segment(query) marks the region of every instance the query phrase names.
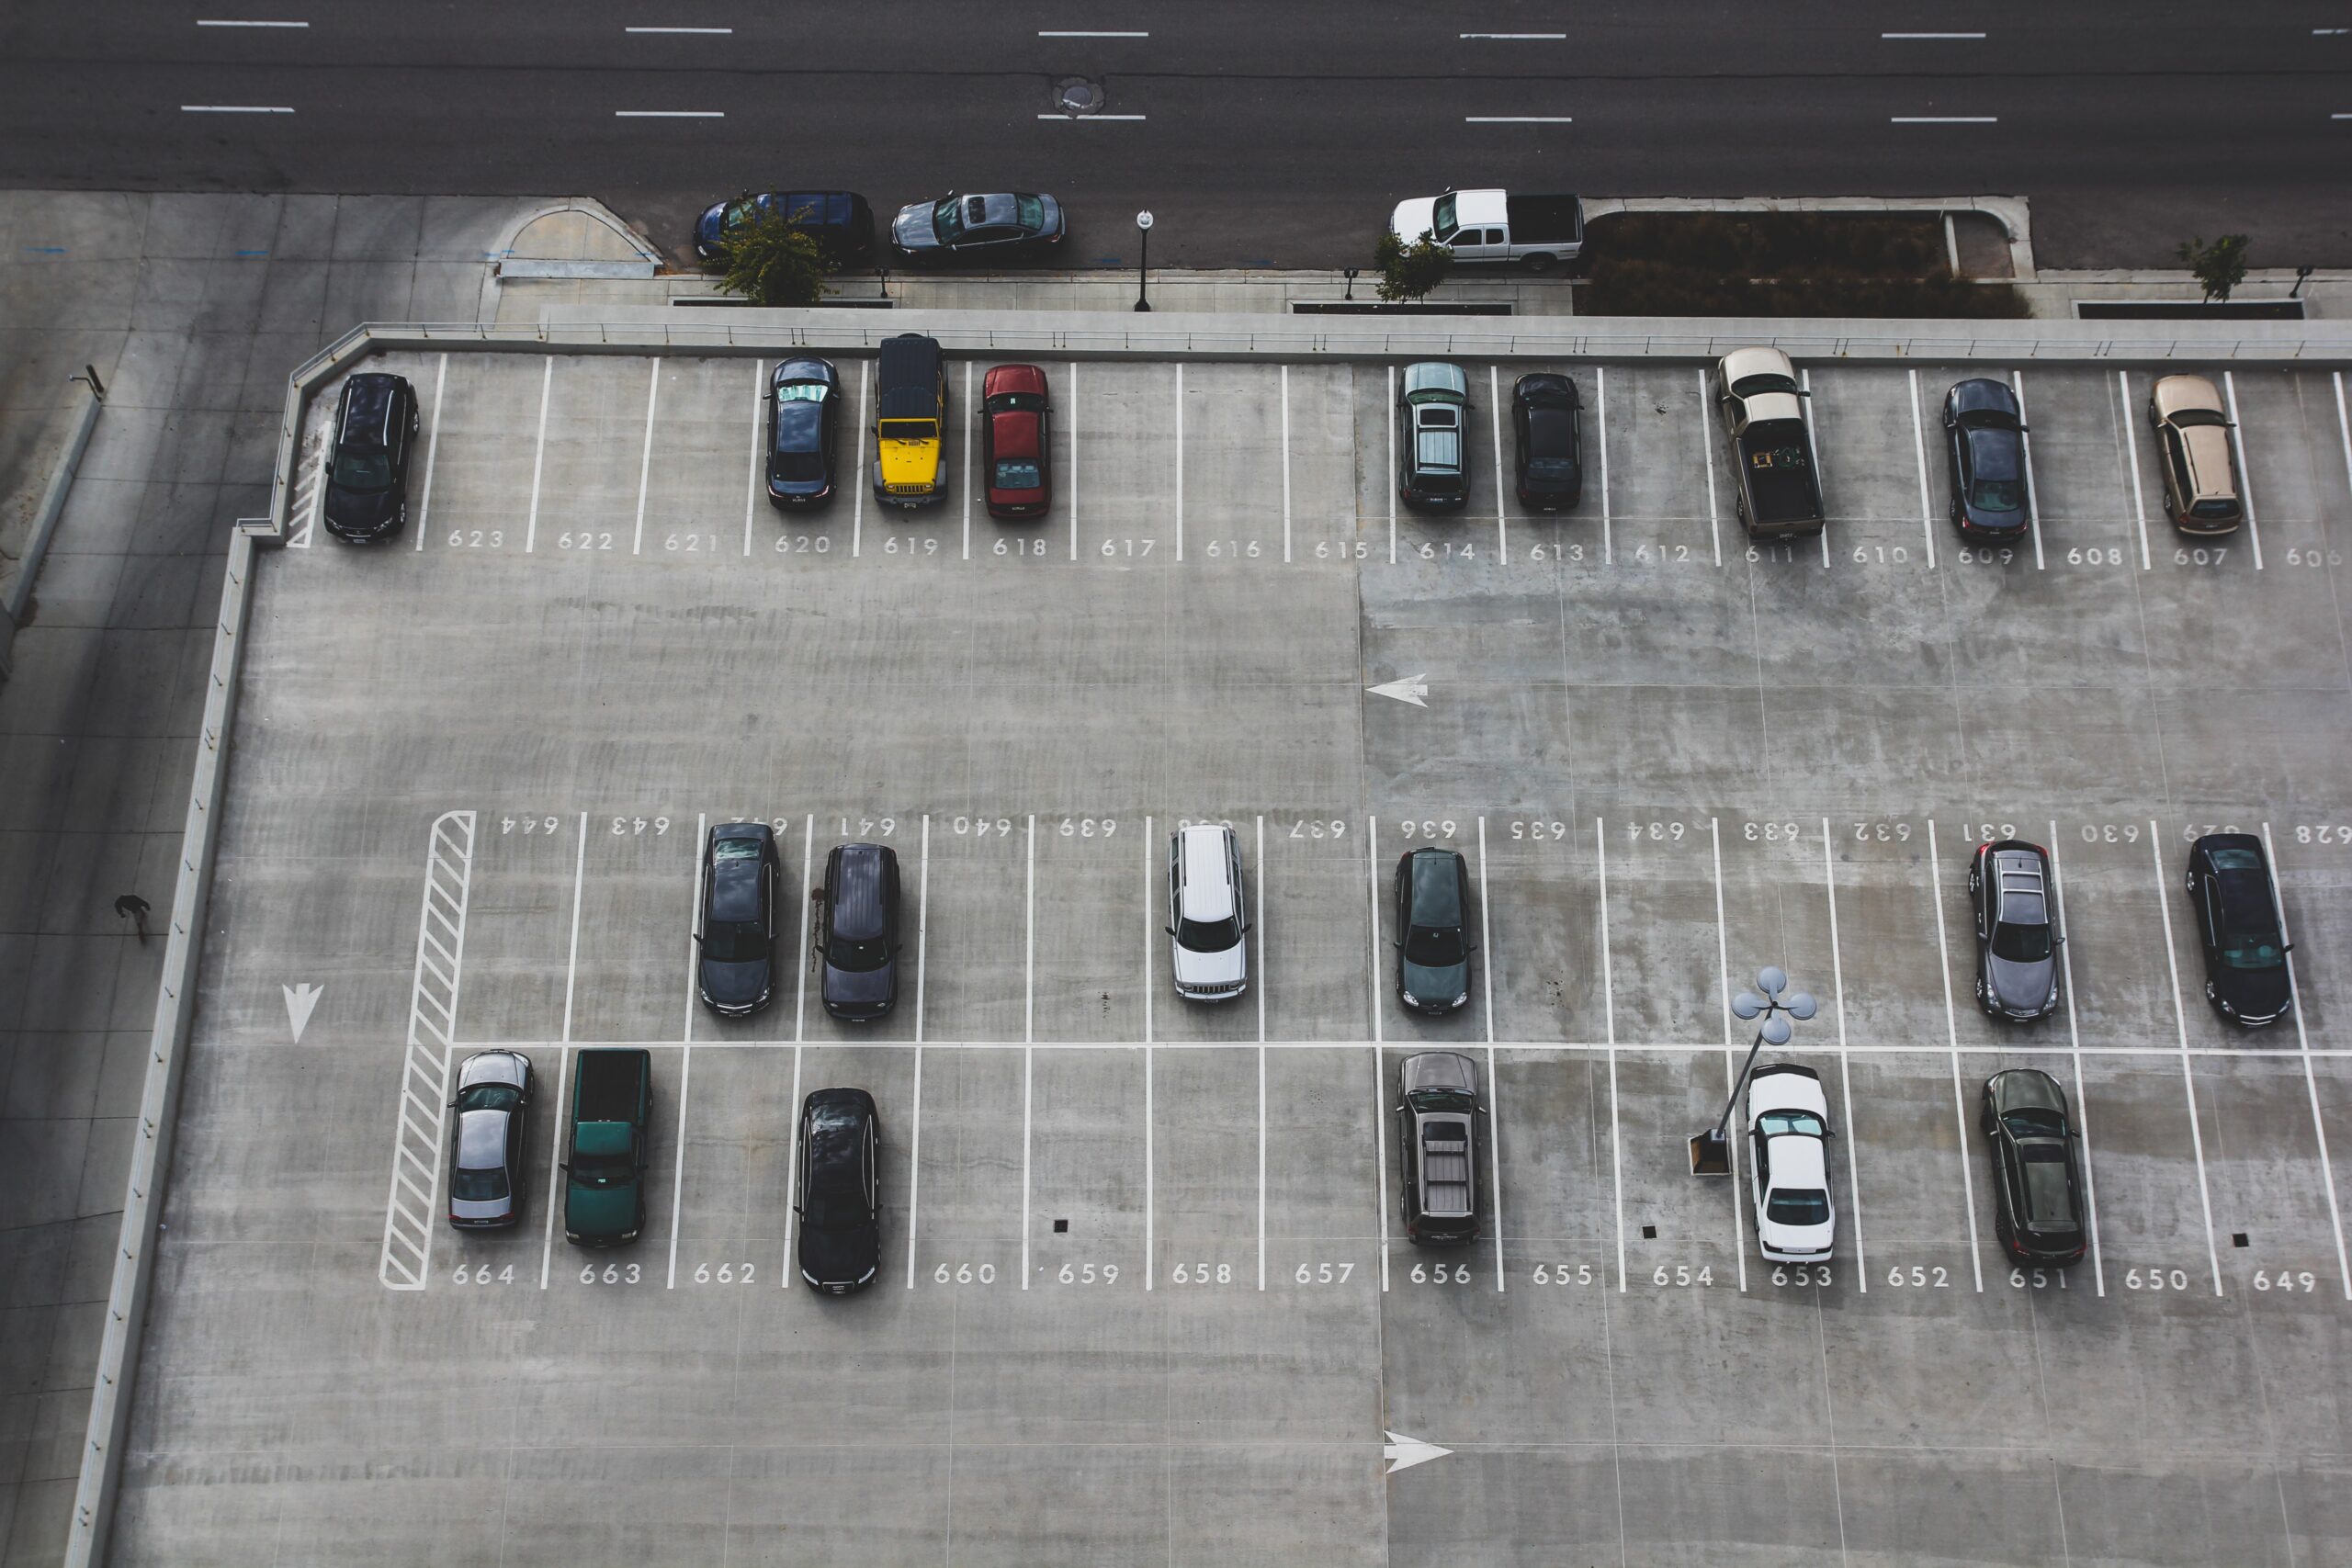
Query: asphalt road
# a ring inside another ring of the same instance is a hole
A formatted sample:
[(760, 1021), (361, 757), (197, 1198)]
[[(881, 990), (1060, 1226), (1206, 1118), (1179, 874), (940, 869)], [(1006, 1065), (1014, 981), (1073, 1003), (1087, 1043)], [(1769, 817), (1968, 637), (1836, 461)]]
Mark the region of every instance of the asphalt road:
[[(25, 186), (496, 194), (585, 191), (644, 223), (673, 252), (701, 203), (751, 185), (831, 186), (863, 190), (879, 209), (954, 189), (1018, 186), (1057, 193), (1073, 209), (1072, 262), (1133, 263), (1136, 208), (1156, 211), (1154, 260), (1197, 265), (1355, 264), (1396, 197), (1484, 182), (1605, 195), (2022, 193), (2035, 203), (2039, 258), (2047, 265), (2160, 265), (2188, 233), (2249, 232), (2256, 265), (2352, 264), (2352, 12), (2326, 4), (2064, 8), (2025, 4), (1597, 5), (1563, 8), (1484, 0), (1425, 9), (1192, 0), (1187, 5), (775, 6), (721, 0), (505, 8), (451, 4), (389, 7), (331, 0), (129, 0), (110, 8), (16, 6), (0, 24), (0, 184)], [(1052, 114), (1056, 85), (1074, 77), (1101, 85), (1103, 118), (1076, 122)]]

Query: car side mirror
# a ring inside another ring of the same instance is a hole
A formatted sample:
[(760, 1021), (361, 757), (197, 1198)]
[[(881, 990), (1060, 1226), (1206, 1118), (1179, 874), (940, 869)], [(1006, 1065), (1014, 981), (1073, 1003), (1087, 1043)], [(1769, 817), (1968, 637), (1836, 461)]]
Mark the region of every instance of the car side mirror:
[(691, 941), (699, 948), (703, 943), (704, 938), (702, 932), (697, 931), (690, 932)]
[(572, 1166), (568, 1162), (559, 1162), (559, 1169), (568, 1174), (571, 1170)]
[(2281, 948), (2282, 954), (2291, 954), (2295, 950), (2296, 943), (2287, 942)]
[(1175, 928), (1171, 926), (1165, 926), (1163, 929), (1164, 932), (1171, 937), (1176, 935)]

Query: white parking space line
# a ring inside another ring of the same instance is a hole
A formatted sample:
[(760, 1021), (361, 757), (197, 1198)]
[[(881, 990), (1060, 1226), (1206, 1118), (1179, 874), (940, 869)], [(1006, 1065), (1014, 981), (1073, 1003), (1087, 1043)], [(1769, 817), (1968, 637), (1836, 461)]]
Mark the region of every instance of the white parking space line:
[[(678, 1103), (674, 1113), (676, 1151), (672, 1189), (673, 1199), (665, 1288), (674, 1289), (678, 1239), (687, 1145), (687, 1125), (693, 1051), (693, 1024), (698, 1001), (701, 911), (700, 892), (702, 846), (707, 829), (707, 814), (699, 814), (689, 878), (689, 943), (687, 951), (685, 1004), (681, 1037), (681, 1063)], [(583, 812), (582, 821), (583, 851), (586, 818)], [(566, 1010), (569, 1014), (569, 981)]]
[(1707, 369), (1703, 366), (1698, 368), (1701, 453), (1702, 466), (1706, 478), (1708, 502), (1708, 515), (1714, 566), (1722, 566), (1720, 517), (1712, 424), (1708, 412), (1709, 388)]
[(787, 1144), (787, 1179), (784, 1221), (784, 1246), (779, 1269), (779, 1289), (789, 1289), (797, 1271), (794, 1244), (794, 1227), (798, 1207), (797, 1183), (798, 1160), (797, 1141), (801, 1120), (802, 1047), (797, 1043), (793, 1046), (793, 1071), (787, 1108), (790, 1123)]
[(1396, 565), (1397, 560), (1397, 493), (1395, 481), (1396, 468), (1395, 446), (1396, 419), (1395, 411), (1396, 394), (1394, 365), (1387, 368), (1387, 389), (1383, 417), (1386, 431), (1386, 456), (1383, 483), (1387, 494), (1387, 513), (1389, 542), (1389, 564)]
[(2064, 998), (2075, 1089), (2075, 1117), (2083, 1146), (2083, 1167), (2089, 1239), (2097, 1293), (2104, 1298), (2105, 1288), (2087, 1102), (2087, 1090), (2082, 1069), (2082, 1056), (2075, 1003), (2070, 949), (2064, 940), (2067, 929), (2063, 900), (2063, 880), (2057, 825), (2053, 819), (2048, 823), (2052, 859), (2052, 908), (2058, 919)]
[(1259, 1044), (1257, 1054), (1258, 1097), (1257, 1210), (1258, 1290), (1265, 1290), (1267, 1108), (1266, 995), (1268, 970), (1264, 949), (1264, 901), (1267, 873), (1264, 852), (1264, 820), (1261, 814), (1256, 818), (1256, 905), (1258, 1021)]
[[(658, 405), (658, 393), (664, 362), (657, 356), (651, 363), (644, 438), (641, 457), (639, 489), (636, 507), (632, 555), (641, 554), (643, 529), (650, 483), (650, 467)], [(747, 525), (746, 552), (749, 548), (749, 533)]]
[(1184, 559), (1184, 502), (1183, 482), (1184, 462), (1183, 417), (1184, 406), (1184, 365), (1181, 360), (1176, 364), (1174, 494), (1175, 558), (1180, 564)]
[(1849, 1185), (1859, 1291), (1866, 1294), (1869, 1287), (1867, 1258), (1864, 1247), (1857, 1153), (1857, 1136), (1850, 1093), (1850, 1071), (1832, 847), (1828, 818), (1821, 818), (1824, 848), (1825, 883), (1827, 897), (1833, 966), (1833, 981), (1840, 1063), (1841, 1096), (1846, 1125), (1846, 1144), (1849, 1159)]
[(909, 1206), (907, 1244), (907, 1288), (915, 1287), (919, 1213), (926, 971), (928, 871), (931, 818), (927, 812), (922, 818), (919, 875), (914, 1012), (914, 1055), (909, 1176)]
[[(742, 552), (748, 559), (752, 550), (754, 515), (762, 486), (765, 437), (763, 415), (765, 412), (764, 361), (755, 358), (752, 388), (751, 459), (747, 479)], [(650, 458), (651, 430), (649, 420), (648, 437), (648, 454)], [(642, 490), (639, 509), (641, 533)]]
[(2045, 570), (2043, 545), (2039, 518), (2039, 490), (2034, 479), (2031, 450), (2030, 423), (2023, 391), (2021, 372), (2014, 370), (2009, 374), (2013, 394), (2018, 400), (2019, 421), (2024, 429), (2020, 438), (2027, 489), (2030, 531), (2033, 540), (2036, 570)]
[(562, 1040), (568, 1044), (572, 1038), (573, 1010), (584, 874), (584, 851), (587, 833), (587, 812), (580, 812), (575, 861), (575, 874), (568, 952), (562, 1021)]
[[(811, 966), (808, 962), (808, 936), (809, 905), (814, 900), (799, 899), (799, 942), (795, 953), (795, 966), (797, 975), (794, 1038), (796, 1045), (805, 1039), (805, 1001), (808, 975)], [(803, 878), (813, 876), (813, 813), (805, 818), (803, 860)]]
[(1932, 570), (1936, 566), (1935, 539), (1935, 523), (1925, 452), (1923, 423), (1920, 406), (1918, 375), (1916, 367), (1907, 371), (1917, 483), (1921, 508), (1927, 565)]
[(1374, 1185), (1374, 1206), (1380, 1241), (1381, 1287), (1385, 1293), (1390, 1286), (1385, 1201), (1386, 1169), (1385, 1134), (1387, 1111), (1382, 1053), (1382, 923), (1378, 874), (1377, 818), (1366, 815), (1367, 872), (1371, 918), (1370, 922), (1371, 956), (1370, 976), (1372, 1041), (1370, 1055), (1374, 1078), (1374, 1119), (1377, 1158)]
[(2123, 435), (2132, 502), (2132, 513), (2138, 532), (2143, 570), (2153, 570), (2137, 448), (2128, 371), (2118, 369), (2117, 378), (2120, 400), (2117, 421)]
[[(1069, 450), (1069, 472), (1066, 483), (1066, 504), (1069, 516), (1069, 558), (1073, 563), (1079, 559), (1080, 525), (1079, 521), (1079, 428), (1077, 412), (1080, 405), (1078, 388), (1077, 363), (1073, 360), (1067, 367), (1068, 409), (1065, 420)], [(966, 552), (968, 559), (968, 539)]]
[(1500, 407), (1498, 367), (1489, 366), (1490, 387), (1489, 421), (1497, 492), (1498, 559), (1502, 564), (1508, 564), (1508, 528), (1502, 460)]
[(2352, 1302), (2352, 1260), (2347, 1260), (2346, 1245), (2309, 1047), (2301, 998), (2298, 988), (2292, 957), (2292, 937), (2285, 918), (2281, 875), (2269, 823), (2262, 823), (2262, 833), (2271, 870), (2275, 905), (2290, 984), (2290, 1004), (2292, 1010), (2312, 1115), (2335, 1244), (2338, 1258), (2340, 1280), (2346, 1299)]
[(1616, 1043), (1613, 1011), (1613, 972), (1609, 937), (1605, 820), (1595, 817), (1599, 888), (1599, 933), (1602, 967), (1605, 1022), (1610, 1089), (1612, 1201), (1620, 1293), (1627, 1292), (1626, 1251), (1623, 1209), (1622, 1151), (1622, 1124), (1620, 1121)]
[(1022, 1288), (1025, 1292), (1030, 1287), (1032, 1135), (1034, 1096), (1034, 1003), (1035, 857), (1035, 815), (1027, 818), (1026, 876), (1024, 900), (1024, 1041), (1023, 1066)]
[[(448, 358), (445, 351), (438, 355), (432, 415), (428, 423), (424, 462), (413, 548), (419, 552), (424, 548), (437, 446), (438, 419), (442, 408)], [(2342, 403), (2340, 375), (2338, 380), (2339, 411)]]
[(963, 406), (969, 421), (961, 443), (963, 449), (961, 499), (962, 555), (967, 561), (970, 558), (970, 536), (971, 529), (973, 453), (981, 422), (980, 412), (973, 400), (973, 363), (967, 359), (964, 365)]
[(1285, 565), (1293, 561), (1292, 536), (1293, 508), (1289, 367), (1286, 362), (1280, 368), (1281, 428), (1283, 458), (1282, 478), (1283, 512), (1283, 558)]
[[(1809, 403), (1803, 405), (1809, 454), (1816, 484), (1824, 495), (1823, 512), (1826, 518), (1827, 509), (1826, 504), (1827, 484), (1818, 458), (1818, 451)], [(1826, 522), (1820, 533), (1822, 566), (1826, 569), (1831, 564)], [(1809, 368), (1800, 368), (1801, 389), (1808, 399), (1810, 395)]]
[(2237, 461), (2240, 499), (2252, 547), (2255, 570), (2264, 570), (2264, 566), (2253, 484), (2245, 449), (2233, 372), (2224, 370), (2224, 389), (2229, 410), (2231, 439)]
[(543, 1247), (539, 1288), (545, 1291), (548, 1285), (553, 1229), (562, 1190), (560, 1164), (563, 1151), (563, 1123), (567, 1119), (565, 1093), (571, 1048), (567, 1045), (559, 1048), (559, 1073), (554, 1114), (558, 1120), (551, 1142), (543, 1231)]
[(859, 385), (859, 418), (854, 445), (854, 472), (853, 478), (853, 557), (859, 553), (862, 541), (862, 521), (865, 499), (868, 486), (865, 456), (867, 427), (872, 419), (868, 390), (872, 361), (861, 361)]
[(2339, 434), (2346, 467), (2347, 491), (2352, 491), (2352, 418), (2347, 418), (2344, 377), (2341, 371), (2333, 373), (2334, 390), (2339, 423)]
[[(1597, 366), (1595, 369), (1596, 382), (1596, 401), (1602, 529), (1605, 564), (1613, 564), (1612, 518), (1609, 475), (1607, 408), (1605, 367)], [(1498, 481), (1499, 486), (1500, 464), (1498, 446)]]
[(1960, 1165), (1970, 1241), (1971, 1260), (1977, 1292), (1984, 1289), (1979, 1237), (1970, 1162), (1969, 1132), (1961, 1077), (1955, 1011), (1951, 981), (1950, 958), (1940, 879), (1940, 854), (1935, 820), (1930, 817), (1928, 820), (1928, 853), (1939, 948), (1939, 967), (1946, 1015)]
[(1152, 1053), (1152, 1007), (1156, 940), (1160, 931), (1153, 917), (1152, 874), (1156, 850), (1153, 817), (1146, 815), (1142, 858), (1143, 961), (1142, 964), (1144, 1090), (1144, 1184), (1146, 1195), (1143, 1280), (1147, 1292), (1153, 1290), (1156, 1272), (1156, 1228), (1154, 1066)]
[(1496, 944), (1488, 890), (1485, 818), (1478, 818), (1480, 927), (1487, 957), (1480, 966), (1484, 990), (1484, 1007), (1487, 1040), (1487, 1073), (1488, 1087), (1488, 1137), (1493, 1236), (1497, 1290), (1499, 1293), (1507, 1289), (1503, 1253), (1503, 1218), (1502, 1188), (1499, 1177), (1499, 1141), (1502, 1118), (1499, 1078), (1496, 1057), (1493, 998), (1493, 976)]
[(310, 548), (317, 530), (322, 524), (324, 501), (327, 490), (330, 467), (336, 438), (331, 428), (322, 442), (309, 497), (298, 527), (291, 532), (287, 541), (288, 548)]
[[(1710, 835), (1713, 888), (1718, 940), (1719, 995), (1721, 1000), (1726, 1096), (1737, 1094), (1737, 1045), (1733, 1032), (1730, 999), (1732, 993), (1727, 950), (1727, 931), (1724, 915), (1719, 825), (1717, 819), (1710, 818)], [(1744, 1217), (1741, 1211), (1739, 1144), (1745, 1139), (1733, 1141), (1730, 1176), (1731, 1205), (1735, 1226), (1735, 1252), (1741, 1292), (1747, 1291), (1745, 1254)]]
[(532, 480), (526, 528), (526, 554), (535, 549), (536, 524), (541, 492), (546, 434), (551, 387), (554, 355), (545, 355), (541, 400), (539, 405)]
[(2217, 1297), (2223, 1293), (2211, 1210), (2210, 1192), (2202, 1147), (2202, 1139), (2180, 993), (2176, 945), (2170, 920), (2166, 874), (2161, 853), (2161, 834), (2154, 818), (2149, 821), (2151, 856), (2157, 891), (2178, 1041), (2183, 1078), (2214, 1292)]

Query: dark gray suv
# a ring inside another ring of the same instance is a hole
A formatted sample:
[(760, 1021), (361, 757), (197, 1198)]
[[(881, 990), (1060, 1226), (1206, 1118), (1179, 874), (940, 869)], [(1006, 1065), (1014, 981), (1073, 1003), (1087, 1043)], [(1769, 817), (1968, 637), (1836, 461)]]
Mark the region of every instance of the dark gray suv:
[(2030, 1021), (2048, 1016), (2058, 1004), (2058, 947), (2061, 942), (2051, 890), (2051, 864), (2044, 849), (2021, 840), (2005, 840), (1979, 845), (1968, 874), (1968, 888), (1974, 910), (1977, 969), (1974, 986), (1977, 1000), (1990, 1016), (2015, 1021)]
[(1479, 1097), (1476, 1066), (1468, 1055), (1433, 1051), (1405, 1058), (1398, 1070), (1397, 1125), (1404, 1220), (1408, 1239), (1419, 1244), (1462, 1244), (1475, 1240), (1482, 1205), (1479, 1176), (1486, 1112)]
[(1429, 846), (1408, 852), (1398, 861), (1396, 888), (1399, 998), (1407, 1010), (1441, 1016), (1464, 1007), (1469, 1000), (1471, 944), (1467, 939), (1469, 891), (1466, 863), (1460, 852)]
[(898, 956), (901, 949), (899, 871), (895, 851), (883, 845), (854, 843), (836, 846), (828, 856), (823, 884), (813, 889), (815, 944), (821, 960), (820, 998), (829, 1015), (845, 1021), (870, 1022), (887, 1015), (895, 1005), (899, 986)]

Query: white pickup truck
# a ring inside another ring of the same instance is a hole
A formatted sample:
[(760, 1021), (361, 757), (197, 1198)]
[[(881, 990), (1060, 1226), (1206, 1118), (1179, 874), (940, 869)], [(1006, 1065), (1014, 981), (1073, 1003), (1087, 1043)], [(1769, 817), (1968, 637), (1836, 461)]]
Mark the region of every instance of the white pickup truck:
[(1389, 228), (1400, 242), (1409, 245), (1425, 234), (1452, 250), (1455, 262), (1463, 264), (1521, 263), (1535, 272), (1575, 259), (1582, 246), (1583, 215), (1580, 200), (1573, 195), (1522, 195), (1498, 189), (1450, 191), (1432, 198), (1411, 198), (1396, 206)]

